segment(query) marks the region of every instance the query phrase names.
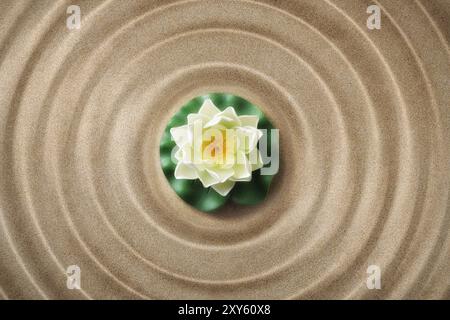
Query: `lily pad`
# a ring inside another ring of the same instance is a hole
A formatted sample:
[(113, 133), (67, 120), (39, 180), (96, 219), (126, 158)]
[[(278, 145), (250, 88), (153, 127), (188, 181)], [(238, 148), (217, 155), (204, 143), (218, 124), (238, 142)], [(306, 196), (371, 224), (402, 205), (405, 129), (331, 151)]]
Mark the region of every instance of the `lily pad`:
[[(267, 149), (270, 155), (273, 143), (279, 143), (270, 139), (270, 130), (274, 128), (271, 122), (265, 116), (259, 108), (241, 97), (225, 93), (213, 93), (195, 98), (185, 104), (170, 120), (162, 136), (160, 143), (160, 160), (162, 169), (169, 183), (174, 191), (185, 201), (200, 211), (211, 212), (220, 208), (230, 201), (240, 205), (255, 205), (261, 203), (267, 196), (273, 176), (274, 175), (261, 175), (261, 169), (252, 172), (252, 180), (248, 182), (238, 182), (227, 196), (222, 196), (210, 187), (205, 189), (199, 180), (191, 180), (177, 179), (173, 176), (176, 165), (171, 158), (172, 151), (176, 144), (172, 139), (170, 133), (170, 128), (181, 126), (187, 123), (187, 116), (191, 113), (197, 113), (205, 100), (210, 99), (221, 111), (230, 106), (234, 107), (238, 115), (254, 115), (259, 116), (258, 129), (266, 129), (268, 141)], [(270, 163), (263, 165), (270, 166)]]

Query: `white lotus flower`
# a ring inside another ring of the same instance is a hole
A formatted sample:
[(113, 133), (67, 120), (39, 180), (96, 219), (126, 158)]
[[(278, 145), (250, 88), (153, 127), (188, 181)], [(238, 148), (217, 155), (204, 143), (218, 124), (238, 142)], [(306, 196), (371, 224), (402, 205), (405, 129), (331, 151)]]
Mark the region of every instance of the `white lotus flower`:
[(172, 128), (170, 132), (177, 146), (174, 155), (177, 163), (175, 173), (175, 179), (199, 179), (205, 188), (210, 187), (223, 196), (227, 195), (238, 181), (251, 181), (253, 171), (263, 167), (261, 156), (256, 144), (262, 135), (261, 130), (257, 129), (259, 117), (251, 115), (238, 116), (231, 106), (222, 111), (217, 108), (210, 99), (206, 99), (202, 105), (198, 113), (188, 114), (188, 124)]

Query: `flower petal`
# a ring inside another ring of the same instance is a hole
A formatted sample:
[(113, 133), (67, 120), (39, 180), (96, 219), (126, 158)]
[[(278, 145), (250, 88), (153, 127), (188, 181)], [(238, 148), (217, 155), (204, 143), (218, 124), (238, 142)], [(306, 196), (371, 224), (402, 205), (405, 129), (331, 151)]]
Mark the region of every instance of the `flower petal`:
[(252, 150), (256, 148), (258, 141), (262, 136), (263, 135), (261, 131), (257, 129), (250, 127), (240, 127), (236, 130), (238, 142), (238, 149), (247, 153), (251, 152)]
[(182, 161), (183, 157), (183, 153), (182, 149), (177, 146), (176, 145), (173, 149), (173, 154), (176, 161), (177, 162), (178, 162)]
[(188, 143), (187, 143), (177, 150), (174, 155), (176, 160), (180, 162), (180, 161), (186, 164), (192, 165), (193, 164), (194, 164), (193, 154), (193, 150), (192, 146)]
[(197, 118), (196, 120), (188, 124), (188, 128), (189, 128), (188, 132), (189, 140), (192, 146), (194, 153), (194, 160), (198, 160), (202, 158), (195, 158), (201, 154), (201, 149), (203, 138), (203, 122), (201, 119)]
[(263, 167), (264, 163), (263, 164), (262, 157), (260, 151), (256, 148), (255, 147), (248, 155), (249, 161), (251, 165), (252, 169), (252, 171), (254, 171)]
[(198, 174), (196, 170), (193, 167), (182, 162), (179, 162), (176, 167), (175, 170), (174, 175), (176, 179), (187, 179), (191, 180), (196, 179), (198, 178)]
[(223, 111), (217, 114), (209, 121), (204, 125), (204, 128), (207, 128), (219, 125), (224, 127), (227, 128), (232, 128), (238, 126), (241, 124), (239, 118), (236, 113), (233, 107), (228, 107)]
[(189, 130), (187, 125), (182, 125), (184, 126), (174, 127), (170, 129), (170, 133), (174, 140), (177, 145), (181, 147), (186, 143), (189, 142)]
[(189, 126), (190, 125), (191, 125), (198, 121), (200, 122), (199, 125), (202, 126), (213, 118), (206, 115), (198, 113), (196, 114), (189, 114), (187, 117)]
[(220, 113), (220, 111), (214, 104), (211, 99), (206, 99), (203, 103), (199, 110), (199, 114), (207, 116), (211, 118), (215, 116), (216, 114)]
[(248, 182), (252, 181), (252, 175), (249, 176), (245, 178), (237, 179), (236, 179), (232, 177), (231, 179), (230, 177), (230, 181), (241, 182)]
[(217, 178), (219, 183), (225, 182), (227, 180), (231, 177), (233, 176), (234, 172), (233, 168), (219, 168), (215, 167), (217, 168), (207, 168), (206, 171), (208, 171), (210, 175), (211, 175)]
[(246, 179), (250, 177), (251, 177), (252, 167), (246, 156), (243, 151), (238, 151), (237, 157), (237, 161), (233, 168), (234, 172), (234, 174), (232, 178), (235, 180)]
[(217, 176), (218, 175), (211, 175), (210, 171), (206, 170), (202, 171), (199, 171), (198, 174), (199, 178), (201, 182), (205, 188), (209, 187), (213, 185), (221, 182)]
[(212, 186), (213, 189), (222, 196), (226, 196), (231, 190), (234, 187), (235, 183), (234, 181), (225, 181), (225, 182), (213, 185)]
[(242, 115), (244, 116), (239, 116), (239, 120), (241, 121), (241, 126), (246, 126), (250, 127), (257, 128), (258, 122), (259, 122), (259, 118), (258, 116), (250, 115)]

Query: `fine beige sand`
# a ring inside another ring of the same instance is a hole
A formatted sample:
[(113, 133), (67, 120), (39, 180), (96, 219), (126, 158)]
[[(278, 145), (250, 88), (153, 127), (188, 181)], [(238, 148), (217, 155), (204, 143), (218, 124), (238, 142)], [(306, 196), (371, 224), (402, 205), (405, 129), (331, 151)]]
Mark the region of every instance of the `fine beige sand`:
[[(450, 299), (450, 48), (450, 2), (446, 0), (392, 0), (180, 1), (79, 1), (82, 17), (81, 30), (70, 30), (66, 28), (67, 8), (74, 1), (46, 0), (1, 0), (0, 13), (0, 299), (100, 299), (177, 298), (366, 299)], [(169, 118), (190, 98), (213, 91), (233, 92), (257, 104), (280, 130), (281, 168), (264, 203), (255, 207), (228, 207), (214, 214), (199, 213), (176, 196), (164, 176), (159, 163), (159, 141)], [(371, 3), (381, 6), (382, 30), (367, 30), (367, 8)], [(81, 291), (66, 288), (66, 270), (71, 264), (81, 267)], [(381, 270), (381, 290), (369, 290), (366, 285), (368, 265), (378, 265)]]

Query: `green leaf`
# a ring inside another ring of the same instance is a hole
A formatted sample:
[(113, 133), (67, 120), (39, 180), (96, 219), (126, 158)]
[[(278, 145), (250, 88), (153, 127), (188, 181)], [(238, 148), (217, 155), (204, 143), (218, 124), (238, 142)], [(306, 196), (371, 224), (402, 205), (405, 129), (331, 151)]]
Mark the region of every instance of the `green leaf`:
[(199, 196), (193, 206), (202, 211), (209, 212), (215, 211), (224, 205), (225, 205), (229, 197), (229, 193), (228, 195), (224, 197), (217, 193), (214, 189), (210, 188), (204, 188), (201, 186), (204, 189), (203, 193), (198, 195)]
[(252, 175), (252, 180), (248, 182), (240, 182), (236, 184), (232, 191), (231, 200), (235, 203), (241, 205), (255, 205), (260, 203), (266, 198), (273, 176), (265, 175), (261, 175), (260, 170), (255, 170)]

